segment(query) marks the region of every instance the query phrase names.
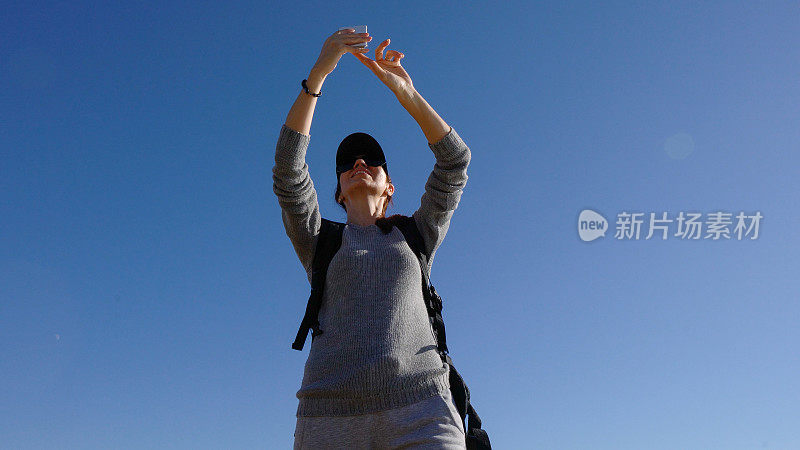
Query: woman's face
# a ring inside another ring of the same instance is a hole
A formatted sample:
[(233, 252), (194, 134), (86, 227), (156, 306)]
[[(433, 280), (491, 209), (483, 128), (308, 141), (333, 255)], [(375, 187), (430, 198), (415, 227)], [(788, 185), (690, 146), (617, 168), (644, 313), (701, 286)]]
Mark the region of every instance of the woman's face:
[(367, 166), (364, 160), (359, 158), (355, 161), (352, 169), (340, 174), (339, 179), (341, 190), (340, 196), (346, 198), (353, 198), (359, 196), (373, 196), (377, 197), (393, 195), (393, 185), (387, 181), (386, 173), (381, 166)]

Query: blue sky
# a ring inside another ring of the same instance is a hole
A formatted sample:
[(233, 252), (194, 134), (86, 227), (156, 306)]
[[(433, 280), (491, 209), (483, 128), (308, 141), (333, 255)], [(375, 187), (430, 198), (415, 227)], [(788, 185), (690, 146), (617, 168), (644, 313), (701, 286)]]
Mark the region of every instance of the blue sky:
[[(270, 175), (278, 133), (326, 37), (342, 26), (366, 24), (374, 38), (370, 48), (389, 36), (418, 90), (472, 150), (468, 183), (431, 274), (444, 300), (449, 347), (496, 448), (607, 449), (800, 448), (800, 407), (798, 215), (800, 10), (795, 2), (579, 2), (466, 4), (408, 1), (352, 4), (244, 2), (6, 3), (0, 22), (0, 416), (0, 447), (93, 449), (290, 448), (306, 352), (290, 349), (308, 297), (308, 280), (283, 229)], [(411, 214), (416, 208), (435, 160), (419, 127), (387, 88), (352, 55), (345, 55), (325, 83), (315, 113), (307, 159), (325, 218), (344, 220), (343, 211), (333, 202), (335, 146), (355, 130), (371, 133), (384, 146), (395, 183), (394, 213)], [(762, 214), (758, 239), (614, 239), (612, 233), (589, 243), (578, 239), (577, 217), (584, 208), (599, 212), (613, 225), (620, 212)], [(670, 156), (673, 141), (689, 155)]]

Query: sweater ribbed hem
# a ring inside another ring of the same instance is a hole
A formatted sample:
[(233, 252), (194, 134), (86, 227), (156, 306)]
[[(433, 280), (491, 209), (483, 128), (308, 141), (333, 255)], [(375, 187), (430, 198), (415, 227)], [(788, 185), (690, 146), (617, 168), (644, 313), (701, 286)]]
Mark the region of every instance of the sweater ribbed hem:
[(296, 417), (321, 416), (346, 416), (366, 414), (398, 408), (412, 404), (445, 392), (450, 389), (449, 378), (449, 366), (445, 363), (446, 370), (444, 374), (431, 379), (424, 385), (412, 389), (394, 393), (378, 394), (374, 396), (355, 398), (301, 398), (297, 410)]

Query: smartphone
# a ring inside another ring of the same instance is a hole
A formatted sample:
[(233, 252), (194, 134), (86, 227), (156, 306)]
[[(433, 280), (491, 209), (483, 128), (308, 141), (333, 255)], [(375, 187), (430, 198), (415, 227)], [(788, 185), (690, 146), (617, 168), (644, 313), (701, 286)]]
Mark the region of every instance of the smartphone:
[[(354, 33), (367, 33), (367, 26), (365, 25), (359, 25), (357, 26), (341, 27), (340, 26), (339, 31), (346, 29), (352, 28), (355, 29)], [(349, 44), (349, 45), (353, 47), (359, 47), (363, 48), (367, 47), (367, 42), (361, 42), (363, 43)]]

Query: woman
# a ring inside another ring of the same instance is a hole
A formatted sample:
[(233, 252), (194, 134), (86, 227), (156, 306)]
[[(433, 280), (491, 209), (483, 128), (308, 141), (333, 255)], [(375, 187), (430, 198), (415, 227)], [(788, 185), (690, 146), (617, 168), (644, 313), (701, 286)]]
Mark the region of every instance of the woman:
[[(319, 322), (324, 332), (313, 339), (298, 396), (295, 448), (465, 448), (464, 426), (451, 398), (449, 387), (449, 367), (440, 360), (423, 299), (419, 263), (401, 233), (384, 215), (394, 190), (380, 146), (366, 133), (354, 133), (341, 142), (337, 156), (337, 202), (346, 210), (347, 220), (340, 248), (329, 265)], [(413, 215), (431, 257), (442, 242), (465, 185), (471, 153), (454, 129), (446, 124), (414, 88), (410, 77), (400, 64), (403, 54), (393, 50), (382, 53), (391, 40), (387, 39), (377, 47), (375, 61), (363, 55), (368, 49), (350, 46), (373, 39), (366, 33), (356, 34), (352, 28), (329, 35), (280, 132), (273, 171), (274, 191), (280, 203), (284, 227), (311, 282), (311, 262), (321, 222), (316, 192), (305, 161), (313, 112), (325, 77), (333, 71), (343, 53), (352, 53), (394, 93), (399, 101), (422, 128), (437, 161), (426, 185), (419, 208)]]

